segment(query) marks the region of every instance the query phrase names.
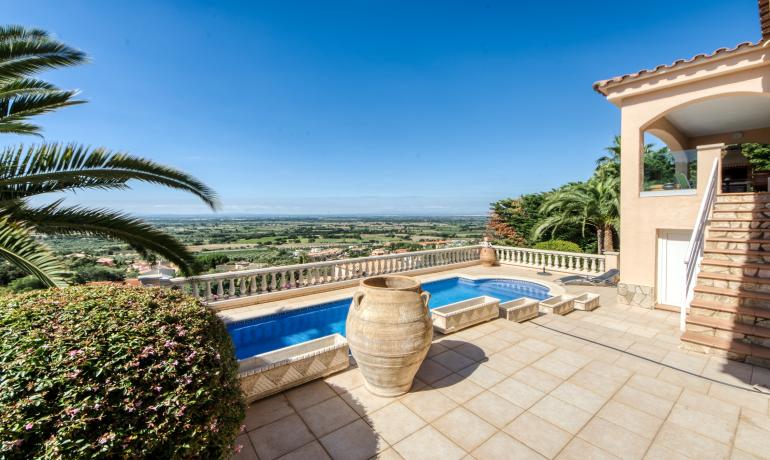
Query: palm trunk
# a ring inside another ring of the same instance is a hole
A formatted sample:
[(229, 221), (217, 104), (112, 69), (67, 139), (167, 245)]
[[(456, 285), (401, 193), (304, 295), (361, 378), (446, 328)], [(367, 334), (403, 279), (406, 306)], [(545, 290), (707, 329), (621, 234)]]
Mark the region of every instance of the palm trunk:
[(603, 246), (604, 252), (614, 252), (614, 242), (612, 228), (609, 224), (605, 224), (603, 230), (604, 235), (603, 238)]
[(600, 227), (596, 227), (597, 245), (597, 254), (601, 254), (604, 246), (603, 237), (603, 229)]

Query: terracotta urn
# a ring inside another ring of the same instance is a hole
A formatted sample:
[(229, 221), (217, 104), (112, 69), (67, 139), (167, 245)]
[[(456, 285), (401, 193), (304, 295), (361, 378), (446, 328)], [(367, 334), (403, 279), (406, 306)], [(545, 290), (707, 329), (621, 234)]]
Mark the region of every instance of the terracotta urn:
[(497, 266), (497, 261), (496, 250), (492, 246), (488, 239), (486, 236), (481, 244), (480, 257), (480, 262), (482, 266), (488, 267)]
[(433, 331), (428, 305), (430, 293), (422, 290), (419, 281), (406, 276), (380, 276), (361, 280), (359, 291), (354, 295), (346, 323), (346, 334), (351, 352), (365, 380), (365, 387), (372, 393), (379, 396), (392, 397), (406, 393), (411, 387), (414, 377), (423, 361), (431, 344)]

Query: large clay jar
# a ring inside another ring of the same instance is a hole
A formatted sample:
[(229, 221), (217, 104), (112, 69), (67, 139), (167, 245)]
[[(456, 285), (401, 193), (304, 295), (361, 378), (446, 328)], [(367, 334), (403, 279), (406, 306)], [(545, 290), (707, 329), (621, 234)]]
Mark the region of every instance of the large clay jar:
[(412, 278), (404, 276), (383, 276), (369, 278), (361, 281), (359, 290), (354, 296), (346, 321), (346, 334), (350, 349), (365, 380), (365, 386), (372, 393), (379, 396), (392, 397), (406, 393), (411, 387), (414, 377), (425, 357), (432, 341), (432, 326), (428, 306), (430, 295), (427, 291), (422, 291), (420, 283)]
[(496, 251), (486, 237), (481, 244), (480, 257), (480, 262), (482, 266), (488, 267), (497, 266), (497, 261)]

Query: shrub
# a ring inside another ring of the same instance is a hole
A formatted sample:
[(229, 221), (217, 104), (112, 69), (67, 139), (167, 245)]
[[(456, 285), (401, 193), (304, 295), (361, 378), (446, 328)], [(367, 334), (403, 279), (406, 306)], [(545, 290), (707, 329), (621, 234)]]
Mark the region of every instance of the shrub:
[(237, 366), (231, 341), (222, 322), (198, 301), (175, 290), (100, 286), (44, 290), (0, 299), (0, 458), (228, 458), (244, 414), (244, 406), (237, 377)]
[(19, 293), (26, 292), (38, 289), (43, 289), (47, 287), (38, 278), (34, 276), (24, 276), (26, 277), (19, 278), (12, 281), (8, 284), (8, 291), (15, 293)]
[(553, 251), (570, 252), (580, 253), (583, 252), (578, 244), (569, 241), (559, 240), (550, 240), (535, 244), (534, 248), (537, 249)]

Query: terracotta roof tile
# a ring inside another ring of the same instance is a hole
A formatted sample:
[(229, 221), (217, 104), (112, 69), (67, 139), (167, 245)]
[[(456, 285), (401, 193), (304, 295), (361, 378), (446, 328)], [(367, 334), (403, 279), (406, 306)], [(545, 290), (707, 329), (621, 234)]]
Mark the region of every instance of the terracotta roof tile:
[[(732, 48), (720, 48), (708, 54), (699, 54), (687, 59), (679, 59), (670, 64), (661, 64), (652, 69), (646, 69), (633, 73), (614, 77), (609, 79), (598, 81), (593, 84), (593, 88), (598, 92), (607, 95), (602, 89), (609, 85), (626, 81), (630, 81), (638, 78), (656, 74), (662, 74), (668, 71), (674, 70), (681, 66), (711, 59), (715, 57), (730, 54), (738, 51), (761, 46), (765, 44), (766, 39), (755, 42), (743, 42)], [(770, 16), (768, 22), (770, 27)], [(768, 10), (770, 14), (770, 6)]]

